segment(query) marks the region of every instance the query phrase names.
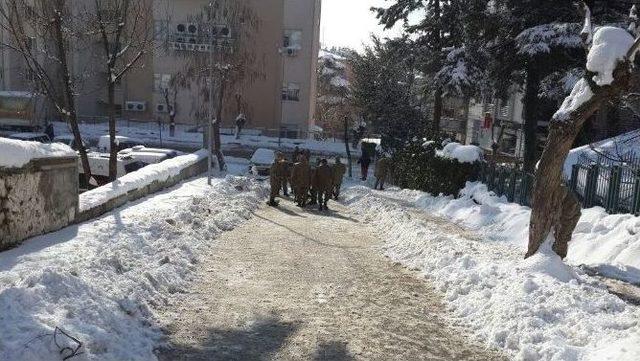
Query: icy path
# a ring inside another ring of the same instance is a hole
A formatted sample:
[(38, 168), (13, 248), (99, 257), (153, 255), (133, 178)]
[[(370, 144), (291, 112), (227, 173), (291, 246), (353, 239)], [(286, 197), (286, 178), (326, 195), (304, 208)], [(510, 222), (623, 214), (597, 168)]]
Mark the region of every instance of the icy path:
[(72, 360), (155, 360), (154, 349), (162, 339), (162, 333), (155, 323), (156, 309), (184, 290), (199, 266), (200, 255), (215, 245), (215, 237), (247, 220), (264, 196), (264, 187), (244, 178), (229, 177), (225, 179), (215, 179), (212, 187), (207, 186), (206, 179), (196, 179), (114, 211), (98, 219), (26, 241), (23, 246), (0, 254), (0, 360), (61, 360), (69, 351), (60, 356), (60, 347), (75, 346), (71, 340), (58, 334), (59, 346), (55, 344), (53, 335), (56, 327), (60, 327), (83, 343), (82, 354)]
[(334, 203), (330, 207), (334, 210), (327, 215), (297, 209), (289, 201), (283, 201), (279, 209), (261, 208), (253, 219), (236, 229), (221, 236), (216, 247), (203, 256), (198, 276), (192, 287), (173, 304), (167, 305), (164, 319), (170, 332), (169, 349), (161, 356), (161, 360), (352, 360), (501, 360), (501, 356), (469, 340), (462, 329), (452, 329), (444, 320), (440, 295), (423, 279), (384, 258), (378, 248), (381, 243), (371, 227), (353, 218), (345, 208)]

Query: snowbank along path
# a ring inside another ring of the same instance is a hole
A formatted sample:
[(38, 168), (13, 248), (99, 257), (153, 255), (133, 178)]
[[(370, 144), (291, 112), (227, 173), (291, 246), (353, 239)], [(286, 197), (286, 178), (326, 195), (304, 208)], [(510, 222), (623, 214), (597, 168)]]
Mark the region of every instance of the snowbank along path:
[(60, 353), (62, 347), (78, 347), (72, 340), (60, 334), (54, 339), (55, 328), (59, 327), (83, 343), (80, 355), (71, 360), (130, 361), (157, 359), (154, 351), (164, 334), (155, 321), (156, 309), (167, 302), (176, 294), (186, 290), (192, 275), (199, 268), (200, 256), (206, 249), (215, 245), (215, 237), (247, 220), (264, 197), (264, 187), (246, 178), (229, 176), (215, 179), (211, 188), (203, 178), (191, 180), (171, 189), (115, 210), (97, 219), (29, 240), (21, 247), (0, 253), (0, 360), (18, 360), (23, 361), (60, 360), (70, 355), (68, 350)]
[(503, 356), (469, 340), (462, 328), (454, 329), (446, 323), (440, 294), (424, 279), (385, 258), (379, 250), (380, 241), (371, 227), (352, 217), (347, 209), (335, 203), (330, 204), (332, 211), (326, 214), (300, 210), (287, 201), (282, 201), (280, 208), (260, 208), (251, 220), (232, 231), (222, 234), (215, 247), (201, 255), (198, 275), (188, 290), (166, 306), (163, 318), (170, 335), (167, 350), (160, 356), (161, 360), (409, 360), (502, 360)]

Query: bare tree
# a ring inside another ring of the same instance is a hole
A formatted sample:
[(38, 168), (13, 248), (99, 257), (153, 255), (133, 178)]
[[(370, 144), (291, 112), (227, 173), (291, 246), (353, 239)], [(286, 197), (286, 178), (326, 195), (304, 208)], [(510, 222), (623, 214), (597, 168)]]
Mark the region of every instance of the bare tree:
[(86, 182), (88, 185), (91, 178), (91, 172), (86, 150), (83, 145), (81, 134), (79, 128), (75, 100), (77, 94), (75, 90), (76, 80), (71, 71), (69, 64), (70, 47), (77, 44), (75, 19), (71, 14), (66, 0), (3, 0), (0, 4), (0, 28), (9, 35), (9, 40), (1, 45), (17, 53), (23, 60), (33, 82), (34, 92), (42, 94), (54, 107), (62, 119), (66, 119), (71, 129), (78, 148)]
[(94, 34), (99, 38), (103, 51), (106, 74), (106, 82), (110, 145), (109, 177), (111, 181), (117, 179), (117, 158), (118, 148), (116, 142), (116, 104), (115, 93), (117, 85), (127, 73), (134, 69), (153, 45), (153, 38), (150, 24), (152, 20), (150, 17), (153, 12), (150, 1), (143, 0), (94, 0), (93, 14), (87, 12), (90, 25), (96, 27), (88, 34)]
[[(200, 119), (207, 119), (204, 123), (213, 122), (213, 134), (209, 138), (207, 125), (204, 129), (204, 145), (215, 153), (220, 169), (225, 167), (224, 157), (221, 150), (220, 124), (227, 108), (235, 108), (228, 101), (228, 94), (234, 94), (242, 99), (243, 90), (264, 76), (264, 62), (261, 57), (256, 56), (255, 47), (251, 45), (260, 26), (260, 22), (246, 0), (212, 0), (208, 5), (202, 8), (200, 12), (185, 20), (192, 24), (197, 24), (195, 50), (189, 48), (189, 44), (183, 44), (169, 35), (167, 39), (167, 49), (185, 60), (181, 73), (173, 76), (179, 78), (175, 84), (192, 92), (196, 96), (192, 100), (190, 115)], [(207, 143), (207, 139), (211, 139), (213, 145)]]
[[(580, 130), (588, 118), (608, 102), (619, 98), (628, 92), (632, 76), (638, 76), (634, 71), (634, 58), (640, 46), (639, 30), (634, 6), (632, 10), (632, 23), (629, 29), (630, 35), (622, 29), (602, 28), (597, 31), (609, 31), (599, 38), (597, 32), (594, 37), (590, 8), (584, 2), (581, 7), (585, 15), (585, 25), (582, 33), (584, 42), (591, 53), (593, 47), (598, 46), (597, 52), (604, 56), (614, 55), (609, 42), (629, 41), (630, 45), (626, 53), (616, 60), (615, 68), (611, 75), (612, 79), (602, 80), (607, 74), (603, 74), (594, 69), (587, 69), (585, 77), (577, 83), (571, 95), (566, 99), (561, 108), (554, 116), (551, 122), (547, 142), (536, 172), (536, 179), (533, 190), (528, 251), (525, 257), (534, 255), (553, 230), (555, 236), (554, 251), (562, 257), (566, 256), (568, 242), (579, 217), (579, 208), (569, 191), (562, 184), (562, 169), (568, 154)], [(593, 43), (597, 37), (598, 44)]]

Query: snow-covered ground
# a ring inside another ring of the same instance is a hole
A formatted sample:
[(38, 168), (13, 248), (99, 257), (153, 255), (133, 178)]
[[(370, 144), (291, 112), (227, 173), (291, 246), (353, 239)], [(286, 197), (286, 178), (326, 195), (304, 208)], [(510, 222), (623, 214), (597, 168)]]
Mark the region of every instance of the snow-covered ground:
[[(391, 259), (423, 272), (445, 295), (446, 303), (456, 322), (471, 329), (475, 336), (489, 345), (503, 349), (519, 360), (640, 360), (640, 308), (628, 304), (608, 292), (605, 286), (572, 265), (602, 263), (619, 271), (629, 271), (639, 262), (640, 232), (640, 218), (628, 216), (610, 216), (597, 209), (587, 210), (579, 224), (570, 247), (569, 265), (564, 263), (545, 245), (542, 252), (524, 261), (530, 210), (490, 194), (481, 183), (467, 185), (461, 198), (433, 197), (422, 192), (393, 189), (381, 193), (359, 185), (349, 187), (343, 194), (350, 209), (376, 224), (386, 241), (384, 251)], [(471, 232), (466, 232), (446, 227), (432, 216), (447, 218)]]
[[(198, 149), (202, 146), (202, 133), (187, 131), (194, 126), (176, 125), (175, 137), (171, 137), (167, 126), (161, 133), (157, 123), (118, 122), (118, 135), (132, 138), (150, 146), (155, 146)], [(234, 135), (221, 135), (224, 148), (236, 146), (244, 146), (254, 148), (262, 147), (264, 148), (293, 150), (297, 145), (302, 149), (308, 149), (313, 152), (331, 154), (346, 154), (344, 143), (339, 141), (319, 141), (307, 139), (291, 139), (283, 138), (279, 141), (277, 137), (269, 137), (256, 134), (249, 129), (237, 140)], [(85, 123), (80, 125), (83, 139), (96, 143), (99, 137), (108, 134), (108, 123), (92, 124)], [(56, 136), (71, 134), (67, 124), (62, 122), (53, 122)], [(353, 150), (354, 154), (359, 151)]]
[[(207, 186), (205, 177), (191, 180), (162, 193), (130, 204), (92, 221), (28, 240), (20, 247), (0, 254), (0, 360), (60, 360), (60, 348), (74, 345), (70, 339), (59, 333), (54, 338), (55, 328), (59, 327), (83, 343), (82, 354), (72, 360), (155, 360), (154, 350), (161, 340), (163, 334), (154, 321), (154, 311), (173, 294), (182, 292), (198, 264), (200, 251), (215, 244), (215, 238), (222, 232), (233, 228), (250, 217), (252, 211), (262, 202), (265, 192), (264, 186), (244, 177), (228, 176), (215, 179), (212, 187)], [(241, 163), (236, 169), (245, 168)]]

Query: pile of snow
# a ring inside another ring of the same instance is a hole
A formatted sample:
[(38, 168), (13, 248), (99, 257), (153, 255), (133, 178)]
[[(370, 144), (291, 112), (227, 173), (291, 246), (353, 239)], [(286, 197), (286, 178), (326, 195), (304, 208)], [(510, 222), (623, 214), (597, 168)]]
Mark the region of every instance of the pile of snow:
[[(265, 194), (265, 187), (246, 178), (229, 177), (215, 180), (213, 186), (208, 186), (206, 178), (200, 178), (180, 185), (168, 191), (117, 210), (98, 219), (28, 240), (20, 247), (0, 254), (0, 360), (40, 361), (45, 360), (62, 360), (59, 349), (54, 343), (52, 335), (56, 325), (82, 342), (84, 354), (71, 360), (157, 360), (153, 350), (163, 341), (163, 333), (156, 320), (156, 315), (161, 308), (170, 306), (185, 291), (199, 265), (200, 257), (216, 245), (215, 239), (220, 233), (234, 228), (250, 217), (252, 211), (261, 203)], [(62, 345), (69, 344), (67, 337), (59, 336), (57, 341)]]
[(443, 150), (437, 151), (436, 155), (442, 158), (449, 159), (454, 159), (462, 163), (472, 163), (481, 160), (483, 156), (483, 152), (481, 148), (473, 145), (462, 145), (459, 143), (451, 142), (444, 146)]
[[(535, 256), (524, 261), (529, 210), (492, 195), (482, 184), (468, 184), (459, 200), (449, 197), (433, 197), (423, 192), (393, 189), (383, 193), (359, 186), (350, 187), (344, 193), (345, 201), (350, 209), (378, 228), (385, 241), (384, 250), (388, 257), (412, 269), (419, 270), (444, 294), (445, 303), (455, 324), (470, 329), (474, 336), (489, 346), (501, 349), (517, 360), (640, 360), (640, 342), (639, 308), (628, 304), (608, 292), (600, 282), (558, 259), (547, 242)], [(640, 221), (626, 218), (617, 222), (610, 216), (593, 220), (589, 215), (583, 217), (570, 248), (571, 262), (575, 262), (587, 244), (598, 248), (603, 243), (623, 245), (633, 239), (632, 234), (640, 234)], [(439, 217), (448, 218), (465, 226), (472, 233)], [(604, 259), (606, 245), (594, 252)], [(620, 233), (628, 229), (628, 237), (621, 239)], [(593, 239), (581, 236), (581, 230), (588, 233)], [(592, 228), (585, 227), (585, 222), (589, 222)], [(635, 235), (636, 247), (640, 244)]]
[(609, 85), (614, 81), (613, 73), (619, 61), (624, 60), (635, 39), (628, 31), (617, 27), (605, 26), (598, 29), (593, 36), (592, 46), (588, 54), (587, 61), (587, 69), (597, 74), (592, 79), (600, 86)]
[(179, 174), (184, 169), (208, 157), (208, 152), (205, 150), (201, 150), (196, 153), (180, 156), (154, 164), (146, 166), (137, 171), (128, 174), (120, 178), (113, 182), (81, 194), (79, 201), (79, 208), (81, 212), (96, 207), (131, 191), (148, 185), (156, 181), (164, 181)]
[(0, 137), (0, 167), (12, 168), (15, 167), (22, 167), (34, 159), (57, 157), (72, 157), (76, 156), (76, 152), (68, 146), (60, 143), (44, 144), (38, 142), (15, 140)]
[(563, 121), (568, 120), (570, 114), (576, 110), (581, 106), (591, 99), (594, 94), (593, 93), (586, 79), (582, 78), (575, 84), (569, 96), (566, 97), (563, 103), (558, 111), (554, 114), (553, 119), (559, 121)]

